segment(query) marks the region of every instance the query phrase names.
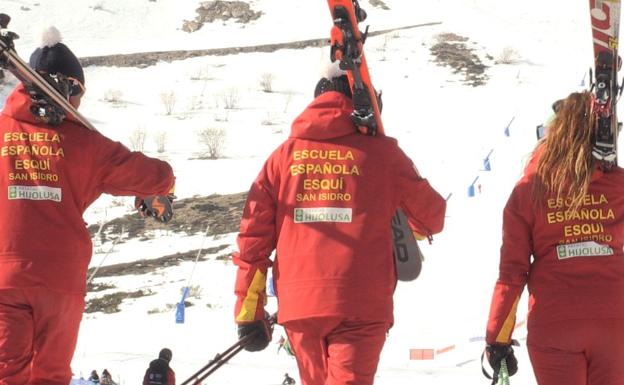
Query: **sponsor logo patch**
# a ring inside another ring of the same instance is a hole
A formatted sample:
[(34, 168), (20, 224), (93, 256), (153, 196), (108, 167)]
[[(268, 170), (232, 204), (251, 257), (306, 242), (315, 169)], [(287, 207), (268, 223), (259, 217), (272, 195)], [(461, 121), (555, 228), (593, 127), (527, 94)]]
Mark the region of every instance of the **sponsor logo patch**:
[(62, 196), (62, 192), (61, 188), (50, 187), (46, 186), (8, 186), (8, 200), (48, 200), (57, 202), (61, 202)]
[(557, 246), (557, 255), (559, 260), (562, 260), (577, 257), (606, 256), (614, 255), (613, 249), (608, 246), (599, 244), (590, 240), (589, 242), (584, 242)]
[(352, 209), (350, 208), (317, 207), (315, 208), (294, 208), (294, 223), (330, 222), (351, 223), (352, 221)]

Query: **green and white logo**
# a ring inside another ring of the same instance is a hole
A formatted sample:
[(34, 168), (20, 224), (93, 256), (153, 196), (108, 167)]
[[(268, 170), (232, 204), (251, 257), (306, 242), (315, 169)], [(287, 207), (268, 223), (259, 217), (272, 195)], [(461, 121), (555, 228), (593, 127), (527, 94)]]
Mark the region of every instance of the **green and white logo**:
[(352, 208), (316, 207), (314, 208), (294, 208), (294, 222), (297, 223), (331, 222), (346, 223), (352, 223)]
[(8, 200), (46, 200), (58, 202), (61, 202), (62, 196), (62, 192), (61, 188), (45, 186), (8, 186)]
[(303, 209), (297, 208), (295, 208), (295, 213), (294, 217), (295, 219), (295, 223), (301, 223), (303, 219)]
[(557, 246), (557, 255), (559, 260), (562, 260), (577, 257), (609, 256), (614, 254), (613, 249), (607, 245), (602, 245), (592, 241), (576, 243)]

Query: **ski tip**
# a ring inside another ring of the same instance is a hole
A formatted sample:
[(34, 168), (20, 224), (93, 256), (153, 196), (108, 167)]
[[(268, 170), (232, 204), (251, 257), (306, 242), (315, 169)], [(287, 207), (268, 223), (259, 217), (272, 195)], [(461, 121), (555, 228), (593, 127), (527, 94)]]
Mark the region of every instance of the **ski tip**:
[(57, 44), (61, 42), (62, 39), (60, 31), (56, 27), (52, 26), (47, 26), (49, 27), (44, 28), (41, 33), (41, 37), (40, 48), (48, 47), (52, 47)]

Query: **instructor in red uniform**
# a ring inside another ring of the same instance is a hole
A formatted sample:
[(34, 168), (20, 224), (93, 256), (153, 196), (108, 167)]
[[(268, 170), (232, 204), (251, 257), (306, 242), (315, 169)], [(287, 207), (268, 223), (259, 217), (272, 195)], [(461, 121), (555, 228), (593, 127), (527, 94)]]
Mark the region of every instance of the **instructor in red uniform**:
[[(31, 98), (21, 83), (8, 98), (0, 117), (0, 385), (68, 385), (71, 379), (71, 363), (85, 302), (86, 274), (92, 253), (91, 241), (82, 216), (87, 207), (103, 193), (134, 196), (165, 195), (173, 188), (174, 178), (171, 167), (164, 162), (146, 157), (81, 126), (70, 119), (65, 119), (60, 125), (52, 127), (41, 122), (31, 112)], [(40, 72), (66, 75), (73, 82), (68, 100), (77, 107), (84, 92), (84, 73), (76, 57), (60, 40), (59, 31), (51, 27), (44, 35), (45, 44), (33, 53), (29, 64)]]
[[(270, 340), (264, 308), (266, 297), (265, 287), (267, 271), (272, 266), (276, 295), (279, 303), (278, 322), (284, 326), (296, 357), (303, 385), (372, 385), (386, 334), (393, 323), (393, 294), (397, 280), (392, 250), (391, 219), (398, 206), (403, 209), (418, 233), (429, 237), (443, 229), (445, 201), (418, 172), (412, 162), (399, 148), (395, 139), (383, 136), (366, 136), (358, 133), (351, 119), (353, 108), (347, 76), (330, 77), (319, 82), (315, 92), (315, 99), (293, 123), (290, 137), (272, 153), (251, 188), (244, 211), (238, 242), (240, 253), (234, 257), (238, 268), (235, 292), (237, 296), (235, 315), (241, 337), (259, 331), (246, 348), (251, 351), (264, 349)], [(274, 249), (277, 253), (274, 259), (269, 258)]]
[(496, 372), (505, 357), (512, 373), (518, 366), (510, 346), (518, 301), (525, 285), (529, 291), (528, 337), (527, 346), (537, 381), (541, 385), (621, 385), (624, 379), (624, 170), (616, 166), (606, 172), (592, 155), (595, 132), (595, 122), (590, 92), (572, 94), (562, 102), (543, 140), (539, 142), (523, 177), (514, 188), (504, 210), (500, 271), (493, 295), (486, 335), (488, 359)]

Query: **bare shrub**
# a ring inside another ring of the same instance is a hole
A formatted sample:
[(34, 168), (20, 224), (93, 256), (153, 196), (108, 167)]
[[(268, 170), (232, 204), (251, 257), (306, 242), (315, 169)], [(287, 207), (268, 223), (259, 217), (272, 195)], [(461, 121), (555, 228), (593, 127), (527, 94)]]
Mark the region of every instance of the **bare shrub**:
[(177, 305), (178, 304), (173, 304), (167, 303), (164, 308), (154, 308), (147, 311), (147, 314), (155, 314), (168, 312), (173, 310), (176, 309)]
[(386, 34), (384, 37), (383, 42), (377, 49), (382, 55), (381, 56), (380, 61), (386, 61), (386, 54), (388, 47), (389, 42), (391, 38), (390, 35)]
[(145, 127), (139, 126), (132, 132), (129, 138), (131, 149), (134, 151), (138, 151), (143, 152), (145, 147), (145, 143), (147, 135)]
[(274, 92), (272, 87), (274, 78), (274, 74), (266, 72), (268, 73), (264, 73), (261, 75), (260, 84), (262, 88), (263, 92), (268, 93)]
[(195, 81), (200, 80), (208, 80), (210, 79), (209, 75), (210, 71), (209, 70), (209, 66), (205, 65), (207, 66), (198, 67), (196, 68), (194, 73), (191, 75), (190, 79)]
[(503, 49), (496, 60), (496, 63), (501, 64), (513, 64), (517, 63), (520, 59), (520, 55), (518, 51), (512, 47), (511, 46), (507, 46), (503, 48)]
[(165, 109), (166, 115), (171, 115), (171, 114), (176, 103), (177, 99), (175, 92), (175, 91), (172, 90), (161, 93), (161, 100)]
[(206, 146), (206, 150), (205, 154), (211, 159), (217, 159), (221, 157), (225, 143), (226, 139), (226, 133), (224, 129), (211, 127), (203, 128), (199, 133), (199, 138), (200, 142)]
[(214, 115), (214, 120), (217, 122), (228, 122), (229, 120), (229, 115), (228, 111), (223, 111), (223, 113), (222, 114), (216, 113)]
[(181, 119), (185, 119), (189, 118), (192, 114), (201, 109), (203, 104), (201, 98), (195, 95), (192, 95), (188, 100), (186, 108), (184, 111), (178, 114), (178, 118)]
[(226, 90), (221, 94), (221, 100), (223, 103), (225, 109), (236, 109), (239, 105), (240, 99), (238, 89), (233, 87)]
[(202, 105), (201, 97), (200, 99), (197, 95), (193, 95), (189, 100), (188, 104), (188, 108), (187, 108), (189, 112), (195, 111), (200, 109)]
[(188, 298), (192, 298), (201, 299), (202, 290), (203, 290), (201, 286), (197, 285), (192, 285), (188, 288), (188, 292), (187, 296)]
[(104, 1), (97, 1), (90, 7), (95, 11), (100, 10), (104, 10)]
[(118, 89), (110, 89), (105, 92), (104, 97), (104, 101), (112, 103), (120, 103), (123, 95), (122, 91)]
[(154, 135), (154, 139), (156, 146), (157, 152), (163, 154), (165, 151), (167, 140), (167, 136), (165, 131), (159, 131)]
[(261, 124), (265, 126), (272, 126), (276, 124), (275, 121), (273, 114), (269, 111), (267, 111), (266, 114), (265, 118), (262, 120)]

